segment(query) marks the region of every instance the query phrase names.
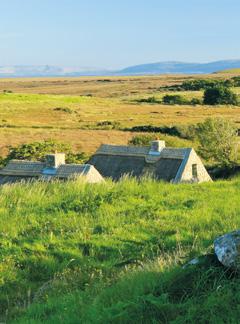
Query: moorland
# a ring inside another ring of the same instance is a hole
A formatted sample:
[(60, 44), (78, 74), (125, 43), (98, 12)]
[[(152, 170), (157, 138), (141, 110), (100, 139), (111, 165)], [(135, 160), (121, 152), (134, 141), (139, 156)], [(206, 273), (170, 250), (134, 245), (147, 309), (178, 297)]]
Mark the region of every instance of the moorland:
[[(236, 175), (230, 179), (200, 184), (168, 184), (148, 179), (137, 180), (126, 177), (116, 184), (109, 179), (104, 183), (93, 185), (80, 182), (30, 183), (0, 186), (0, 322), (9, 323), (235, 323), (239, 321), (240, 283), (239, 274), (228, 271), (210, 258), (198, 265), (182, 268), (192, 258), (213, 254), (213, 241), (215, 237), (240, 227), (239, 209), (240, 177)], [(182, 82), (193, 79), (225, 80), (237, 76), (232, 72), (201, 76), (183, 76), (111, 77), (55, 79), (0, 79), (0, 122), (1, 156), (6, 155), (10, 146), (50, 139), (54, 139), (71, 145), (74, 152), (82, 151), (91, 154), (102, 143), (126, 144), (135, 136), (145, 134), (139, 127), (144, 125), (161, 128), (161, 136), (172, 146), (192, 146), (198, 149), (199, 142), (190, 136), (178, 136), (169, 132), (174, 126), (180, 129), (203, 121), (208, 117), (223, 117), (234, 122), (237, 127), (240, 121), (240, 107), (236, 105), (222, 105), (208, 106), (201, 103), (203, 91), (186, 91), (177, 89)], [(183, 104), (167, 104), (162, 102), (164, 95), (180, 95), (185, 98)], [(240, 87), (234, 87), (233, 91), (239, 95)]]
[[(209, 117), (217, 117), (221, 116), (240, 124), (240, 107), (232, 106), (213, 106), (184, 104), (180, 105), (170, 105), (158, 103), (163, 96), (169, 93), (168, 87), (179, 85), (186, 80), (205, 79), (223, 80), (237, 76), (231, 72), (200, 76), (173, 75), (165, 76), (111, 77), (99, 77), (27, 79), (0, 79), (0, 155), (6, 154), (9, 145), (14, 146), (35, 141), (53, 139), (71, 144), (74, 151), (83, 151), (91, 155), (101, 143), (127, 144), (135, 133), (131, 131), (131, 127), (143, 125), (164, 126), (187, 125), (194, 124)], [(181, 95), (189, 100), (202, 97), (204, 91), (181, 91)], [(155, 97), (156, 102), (147, 102), (147, 98)], [(235, 87), (233, 91), (240, 94), (240, 87)], [(179, 145), (194, 145), (184, 142)], [(172, 95), (180, 92), (171, 90)], [(174, 141), (169, 141), (172, 146)]]

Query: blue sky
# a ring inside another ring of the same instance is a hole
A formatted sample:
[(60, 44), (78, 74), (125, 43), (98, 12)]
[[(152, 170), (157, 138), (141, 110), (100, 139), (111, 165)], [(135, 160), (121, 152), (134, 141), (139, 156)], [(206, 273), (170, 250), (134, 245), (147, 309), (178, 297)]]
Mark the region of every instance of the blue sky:
[(239, 39), (240, 25), (240, 0), (234, 0), (12, 0), (6, 1), (0, 0), (0, 65), (40, 65), (44, 64), (64, 66), (111, 68), (119, 68), (131, 65), (153, 62), (175, 60), (181, 61), (202, 62), (223, 59), (233, 59), (240, 58), (240, 43)]

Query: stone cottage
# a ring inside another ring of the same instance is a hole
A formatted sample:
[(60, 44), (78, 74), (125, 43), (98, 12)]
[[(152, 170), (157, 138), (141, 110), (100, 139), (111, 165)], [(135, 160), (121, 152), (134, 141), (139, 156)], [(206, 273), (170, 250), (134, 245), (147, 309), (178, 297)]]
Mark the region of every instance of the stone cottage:
[(147, 175), (159, 180), (173, 183), (188, 182), (199, 182), (211, 181), (211, 179), (201, 160), (194, 150), (193, 148), (165, 148), (165, 141), (156, 140), (152, 142), (150, 147), (123, 146), (107, 145), (101, 145), (88, 162), (95, 167), (103, 177), (109, 177), (114, 180), (118, 180), (125, 175), (129, 175), (135, 177), (140, 177)]
[(89, 183), (97, 183), (103, 181), (103, 178), (96, 169), (92, 165), (86, 164), (82, 165), (76, 164), (65, 164), (65, 154), (61, 153), (56, 153), (47, 155), (44, 162), (35, 162), (19, 160), (11, 160), (4, 168), (0, 170), (0, 185), (2, 184), (13, 183), (23, 181), (31, 181), (37, 179), (44, 181), (55, 180), (53, 179), (63, 180), (82, 179)]

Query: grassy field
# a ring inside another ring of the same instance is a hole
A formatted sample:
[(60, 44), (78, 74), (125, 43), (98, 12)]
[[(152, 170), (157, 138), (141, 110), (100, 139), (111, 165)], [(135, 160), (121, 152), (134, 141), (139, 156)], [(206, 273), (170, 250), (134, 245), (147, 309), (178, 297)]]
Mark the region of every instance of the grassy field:
[[(159, 104), (140, 103), (139, 99), (147, 98), (153, 96), (158, 100), (162, 98), (167, 92), (160, 87), (178, 84), (187, 79), (200, 78), (200, 76), (150, 76), (146, 77), (130, 77), (72, 78), (66, 79), (62, 78), (56, 79), (52, 78), (44, 79), (0, 79), (0, 129), (0, 154), (5, 155), (8, 145), (12, 145), (46, 139), (56, 139), (71, 144), (75, 151), (82, 150), (90, 154), (102, 143), (126, 144), (134, 134), (121, 130), (125, 128), (141, 125), (167, 126), (193, 124), (213, 116), (222, 116), (232, 120), (236, 123), (240, 124), (240, 108), (231, 106), (219, 106), (213, 107), (205, 106), (179, 105), (171, 106)], [(181, 95), (188, 99), (202, 97), (202, 92), (189, 92), (181, 92)], [(111, 127), (101, 127), (97, 124), (105, 121), (118, 122), (118, 129), (111, 129)], [(225, 78), (223, 74), (216, 75), (203, 76), (205, 78)], [(240, 88), (235, 88), (236, 93), (240, 94)], [(6, 91), (13, 91), (13, 93), (6, 93)]]
[(165, 75), (143, 76), (107, 77), (109, 76), (101, 77), (87, 77), (57, 78), (22, 78), (0, 79), (0, 92), (7, 90), (16, 93), (50, 94), (65, 95), (82, 95), (84, 96), (89, 95), (106, 98), (127, 96), (146, 93), (153, 93), (159, 90), (160, 87), (180, 84), (184, 81), (192, 79), (224, 79), (239, 75), (239, 70), (233, 70), (231, 74), (229, 71), (224, 71), (220, 73), (205, 75)]
[(199, 185), (177, 185), (165, 184), (146, 179), (141, 182), (126, 179), (116, 184), (109, 182), (95, 186), (77, 182), (49, 184), (41, 183), (0, 187), (0, 233), (1, 237), (0, 274), (0, 321), (20, 323), (204, 323), (237, 323), (239, 318), (240, 282), (239, 276), (233, 276), (213, 262), (182, 269), (182, 265), (196, 256), (212, 252), (212, 242), (215, 237), (240, 227), (239, 210), (240, 178), (224, 181)]
[[(15, 323), (139, 323), (237, 323), (240, 316), (240, 277), (224, 270), (214, 260), (204, 261), (201, 265), (183, 269), (182, 265), (196, 256), (212, 252), (212, 240), (217, 236), (240, 227), (239, 211), (240, 178), (203, 184), (174, 185), (161, 183), (148, 179), (141, 180), (125, 179), (118, 183), (107, 182), (97, 185), (89, 185), (81, 182), (20, 184), (0, 187), (0, 322)], [(45, 79), (0, 79), (0, 155), (6, 155), (8, 147), (40, 140), (55, 139), (72, 145), (74, 151), (83, 151), (90, 154), (102, 143), (126, 144), (136, 133), (125, 130), (138, 125), (169, 126), (194, 124), (209, 117), (222, 116), (233, 121), (238, 125), (240, 121), (240, 107), (229, 106), (173, 105), (143, 103), (139, 101), (153, 96), (158, 101), (168, 92), (160, 87), (179, 84), (184, 80), (201, 76), (151, 76), (147, 77)], [(166, 140), (167, 146), (194, 147), (198, 144), (189, 140), (163, 134), (161, 138)], [(203, 92), (180, 92), (187, 99), (202, 98)], [(224, 78), (225, 73), (203, 78)], [(240, 88), (234, 88), (235, 93), (240, 94)]]

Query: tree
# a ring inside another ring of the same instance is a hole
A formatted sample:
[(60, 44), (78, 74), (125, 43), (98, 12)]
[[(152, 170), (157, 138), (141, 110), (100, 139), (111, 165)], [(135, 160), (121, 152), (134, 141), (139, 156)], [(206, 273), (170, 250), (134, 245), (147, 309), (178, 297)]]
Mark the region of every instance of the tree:
[(217, 86), (206, 89), (204, 92), (204, 96), (203, 103), (207, 105), (223, 105), (225, 104), (238, 105), (238, 100), (237, 96), (230, 88), (222, 86)]
[(219, 165), (224, 166), (228, 165), (235, 161), (237, 157), (237, 131), (236, 127), (234, 123), (228, 120), (221, 118), (207, 118), (203, 123), (199, 123), (196, 128), (196, 134), (198, 139), (200, 143), (200, 153), (205, 159), (213, 162), (217, 162)]

